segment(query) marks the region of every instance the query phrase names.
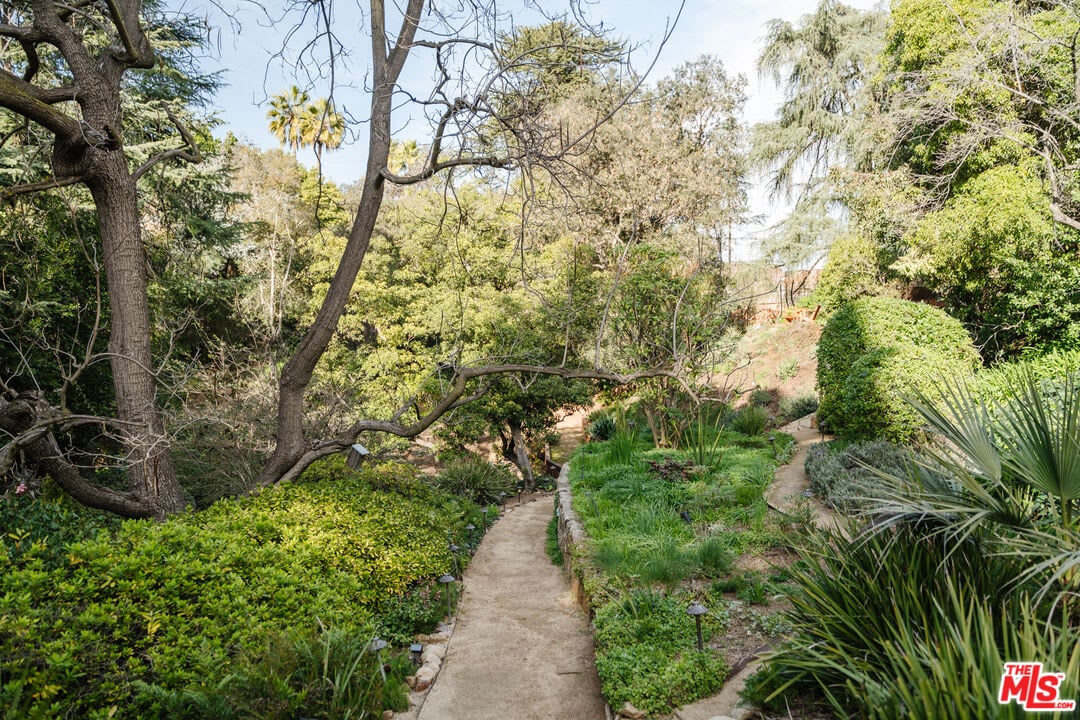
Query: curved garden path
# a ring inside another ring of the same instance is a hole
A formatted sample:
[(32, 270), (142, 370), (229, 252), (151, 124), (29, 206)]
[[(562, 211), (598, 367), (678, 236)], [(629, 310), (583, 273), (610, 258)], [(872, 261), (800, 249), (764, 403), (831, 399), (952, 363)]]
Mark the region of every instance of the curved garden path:
[(418, 713), (418, 720), (604, 720), (605, 714), (595, 667), (590, 626), (582, 609), (575, 603), (561, 569), (551, 563), (545, 551), (546, 529), (553, 510), (550, 495), (509, 509), (485, 537), (464, 577), (464, 595), (457, 610), (458, 618), (441, 671)]

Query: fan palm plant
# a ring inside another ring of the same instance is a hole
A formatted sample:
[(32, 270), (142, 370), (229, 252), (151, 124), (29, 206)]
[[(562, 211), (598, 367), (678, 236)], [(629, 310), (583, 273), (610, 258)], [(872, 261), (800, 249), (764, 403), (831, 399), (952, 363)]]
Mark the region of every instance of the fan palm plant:
[(345, 121), (343, 116), (335, 110), (332, 102), (324, 98), (320, 98), (305, 107), (301, 116), (299, 125), (300, 135), (300, 144), (304, 146), (312, 146), (321, 164), (322, 151), (335, 149), (340, 146), (344, 138), (345, 128)]
[(987, 405), (968, 385), (942, 384), (933, 399), (923, 396), (911, 401), (938, 441), (924, 448), (905, 477), (881, 476), (888, 481), (868, 502), (878, 530), (901, 523), (933, 521), (930, 525), (957, 539), (978, 535), (989, 541), (994, 553), (1025, 558), (1025, 568), (1016, 579), (1019, 584), (1036, 578), (1041, 585), (1037, 598), (1052, 594), (1055, 604), (1080, 591), (1080, 531), (1077, 527), (1076, 506), (1080, 496), (1080, 388), (1075, 377), (1065, 379), (1058, 397), (1049, 397), (1031, 373), (1022, 369), (1016, 372), (1012, 397), (998, 405)]

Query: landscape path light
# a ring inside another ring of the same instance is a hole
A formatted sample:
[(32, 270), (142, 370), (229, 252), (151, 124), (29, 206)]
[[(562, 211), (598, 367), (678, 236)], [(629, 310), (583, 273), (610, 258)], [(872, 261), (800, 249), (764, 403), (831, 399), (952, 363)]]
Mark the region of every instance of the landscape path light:
[(448, 611), (448, 622), (452, 622), (453, 618), (453, 611), (451, 601), (451, 586), (456, 580), (454, 576), (449, 574), (445, 574), (437, 580), (444, 585)]
[(476, 528), (471, 522), (465, 526), (465, 530), (469, 533), (469, 544), (471, 548), (475, 548), (476, 544), (474, 536), (474, 532)]
[(702, 618), (708, 612), (707, 608), (697, 601), (693, 601), (687, 608), (686, 613), (694, 618), (696, 623), (697, 639), (697, 647), (699, 652), (703, 650), (703, 643), (701, 626)]
[(422, 663), (422, 654), (424, 647), (423, 643), (416, 643), (410, 644), (409, 650), (410, 654), (410, 658), (414, 665), (420, 666)]
[(486, 533), (488, 526), (488, 519), (489, 507), (486, 506), (481, 510), (482, 514), (482, 525)]
[(460, 574), (460, 570), (458, 554), (460, 547), (455, 544), (451, 542), (449, 549), (452, 554), (453, 561), (454, 567), (454, 572)]
[(388, 646), (388, 642), (377, 637), (374, 637), (371, 642), (370, 646), (376, 657), (382, 679), (385, 685), (386, 679), (385, 668), (384, 668), (381, 657), (381, 650)]

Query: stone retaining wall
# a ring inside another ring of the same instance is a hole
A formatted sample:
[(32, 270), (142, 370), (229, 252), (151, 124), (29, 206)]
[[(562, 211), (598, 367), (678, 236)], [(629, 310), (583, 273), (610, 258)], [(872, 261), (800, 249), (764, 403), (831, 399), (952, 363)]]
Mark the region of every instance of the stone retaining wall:
[(558, 543), (564, 559), (563, 570), (567, 573), (575, 600), (589, 614), (588, 599), (585, 593), (580, 573), (573, 565), (575, 556), (573, 549), (584, 542), (585, 536), (584, 528), (572, 506), (572, 499), (569, 480), (570, 465), (567, 461), (562, 466), (557, 483), (556, 508), (558, 519)]

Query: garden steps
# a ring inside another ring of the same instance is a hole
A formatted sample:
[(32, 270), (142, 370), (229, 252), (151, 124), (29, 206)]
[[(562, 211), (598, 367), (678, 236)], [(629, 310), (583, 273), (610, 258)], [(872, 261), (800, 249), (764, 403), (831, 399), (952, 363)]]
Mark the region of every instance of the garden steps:
[(588, 618), (574, 600), (562, 571), (551, 563), (545, 551), (546, 530), (552, 514), (551, 494), (534, 501), (509, 508), (487, 533), (464, 577), (464, 591), (454, 629), (440, 674), (420, 708), (403, 716), (428, 720), (604, 720), (605, 713), (594, 662), (593, 642)]

